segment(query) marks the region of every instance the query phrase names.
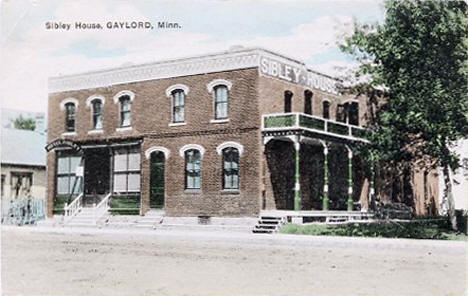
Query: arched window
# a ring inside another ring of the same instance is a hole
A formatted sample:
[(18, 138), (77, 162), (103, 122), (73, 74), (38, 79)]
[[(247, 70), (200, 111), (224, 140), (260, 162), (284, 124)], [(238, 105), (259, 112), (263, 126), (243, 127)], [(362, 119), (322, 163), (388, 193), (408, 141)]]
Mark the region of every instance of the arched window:
[(119, 96), (120, 110), (120, 126), (123, 127), (127, 127), (131, 126), (131, 99), (129, 95), (124, 95), (120, 97)]
[(304, 93), (304, 113), (307, 114), (312, 115), (312, 95), (313, 95), (311, 91), (307, 90)]
[(292, 96), (293, 96), (292, 92), (288, 91), (285, 91), (284, 94), (284, 111), (285, 113), (289, 113), (291, 112)]
[(323, 101), (322, 105), (323, 109), (323, 118), (326, 119), (330, 119), (330, 102), (328, 101)]
[(201, 189), (201, 154), (199, 150), (194, 149), (190, 149), (185, 151), (184, 156), (185, 154), (185, 189)]
[(103, 125), (102, 120), (102, 101), (98, 99), (96, 99), (92, 101), (92, 113), (93, 123), (93, 127), (96, 131), (98, 129), (102, 129)]
[(228, 147), (223, 149), (222, 153), (223, 157), (223, 189), (239, 189), (239, 152), (237, 148), (232, 147)]
[(185, 120), (185, 94), (184, 90), (180, 89), (176, 89), (171, 92), (172, 100), (172, 122), (175, 123), (183, 123)]
[(224, 119), (228, 118), (228, 89), (226, 85), (218, 85), (214, 87), (215, 113), (215, 119)]
[(69, 132), (74, 132), (75, 130), (75, 122), (76, 112), (76, 108), (74, 103), (73, 103), (70, 102), (65, 104), (65, 110), (66, 114), (65, 117), (66, 131)]
[(348, 109), (348, 123), (352, 125), (359, 125), (359, 106), (358, 102), (350, 102), (345, 104), (348, 104), (347, 111)]

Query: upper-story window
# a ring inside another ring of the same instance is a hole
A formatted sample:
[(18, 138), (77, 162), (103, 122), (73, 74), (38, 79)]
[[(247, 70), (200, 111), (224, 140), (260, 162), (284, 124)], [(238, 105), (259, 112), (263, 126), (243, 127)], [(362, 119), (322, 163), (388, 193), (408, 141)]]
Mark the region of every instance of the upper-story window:
[(218, 121), (227, 121), (229, 116), (229, 91), (231, 90), (232, 84), (230, 81), (223, 79), (216, 79), (207, 84), (207, 88), (209, 92), (213, 94), (214, 104), (213, 103), (214, 109), (214, 122)]
[(102, 103), (101, 101), (96, 99), (92, 102), (92, 106), (93, 128), (96, 129), (102, 129), (103, 125), (102, 120)]
[(286, 113), (290, 113), (292, 109), (292, 99), (293, 93), (289, 91), (285, 91), (284, 94), (284, 112)]
[(172, 122), (175, 123), (180, 123), (185, 122), (185, 94), (183, 90), (181, 89), (177, 89), (173, 91), (172, 92)]
[(223, 85), (219, 85), (214, 88), (215, 104), (215, 119), (224, 119), (228, 118), (228, 90), (227, 86)]
[(185, 125), (185, 109), (186, 97), (189, 91), (189, 87), (185, 85), (181, 84), (176, 84), (171, 86), (166, 89), (166, 95), (171, 101), (171, 123), (168, 125)]
[(75, 130), (75, 125), (76, 109), (75, 104), (71, 102), (65, 104), (66, 122), (65, 121), (66, 127), (66, 131), (69, 132), (74, 132)]
[(130, 96), (126, 95), (119, 97), (120, 107), (120, 120), (121, 118), (120, 125), (122, 127), (126, 127), (131, 126), (131, 100)]
[(120, 130), (126, 130), (131, 129), (132, 119), (131, 109), (132, 103), (135, 97), (134, 93), (128, 90), (123, 90), (125, 91), (121, 91), (115, 95), (113, 99), (115, 104), (119, 104), (120, 125), (120, 129), (116, 129), (119, 131)]
[(328, 101), (323, 101), (322, 105), (323, 111), (323, 118), (326, 119), (330, 119), (330, 102)]
[(345, 105), (348, 104), (348, 107), (346, 108), (348, 112), (348, 123), (352, 125), (359, 125), (359, 106), (358, 102), (350, 102), (345, 104)]
[(304, 113), (307, 114), (312, 115), (312, 98), (313, 94), (311, 91), (307, 90), (304, 93)]
[(359, 125), (359, 106), (358, 102), (346, 102), (346, 103), (338, 105), (337, 114), (337, 121), (353, 125)]

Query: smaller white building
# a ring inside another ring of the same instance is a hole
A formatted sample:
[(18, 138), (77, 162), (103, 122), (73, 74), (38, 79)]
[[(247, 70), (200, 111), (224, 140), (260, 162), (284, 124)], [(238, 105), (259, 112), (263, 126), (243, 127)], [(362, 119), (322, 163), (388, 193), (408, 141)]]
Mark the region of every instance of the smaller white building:
[(46, 153), (44, 148), (46, 143), (46, 135), (35, 131), (14, 129), (10, 128), (1, 128), (1, 199), (6, 200), (24, 199), (30, 197), (34, 199), (45, 199), (46, 183)]
[[(459, 156), (461, 163), (460, 168), (453, 173), (452, 176), (453, 193), (455, 204), (455, 209), (460, 210), (468, 210), (468, 139), (464, 139), (457, 144), (453, 151)], [(443, 195), (445, 188), (444, 177), (441, 170), (439, 181), (441, 190), (441, 195)], [(445, 200), (441, 199), (441, 208), (445, 214), (447, 209), (447, 205)]]

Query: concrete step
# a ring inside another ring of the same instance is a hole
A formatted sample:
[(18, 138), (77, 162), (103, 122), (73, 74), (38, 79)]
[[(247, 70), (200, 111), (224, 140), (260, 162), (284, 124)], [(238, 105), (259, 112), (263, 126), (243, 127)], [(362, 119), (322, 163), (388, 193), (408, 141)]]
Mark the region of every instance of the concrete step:
[(267, 225), (263, 224), (261, 225), (255, 225), (255, 228), (258, 229), (270, 229), (275, 230), (277, 229), (277, 225)]
[(278, 221), (274, 220), (276, 221), (266, 220), (262, 220), (258, 221), (259, 224), (268, 225), (276, 225), (280, 224), (281, 221)]
[(281, 217), (267, 216), (260, 216), (260, 220), (267, 220), (276, 221), (280, 221), (284, 218)]
[(253, 233), (258, 233), (262, 234), (260, 233), (267, 234), (272, 234), (273, 232), (272, 230), (262, 229), (253, 229)]

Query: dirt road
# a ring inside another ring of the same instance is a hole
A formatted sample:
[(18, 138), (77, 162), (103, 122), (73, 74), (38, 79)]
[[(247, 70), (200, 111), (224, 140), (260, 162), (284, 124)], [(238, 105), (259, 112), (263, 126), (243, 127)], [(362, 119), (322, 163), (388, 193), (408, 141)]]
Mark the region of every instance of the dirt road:
[(110, 230), (84, 229), (73, 230), (33, 227), (2, 227), (2, 286), (4, 295), (244, 295), (452, 295), (464, 295), (466, 281), (466, 244), (461, 242), (293, 236), (289, 235), (259, 235), (215, 232)]

